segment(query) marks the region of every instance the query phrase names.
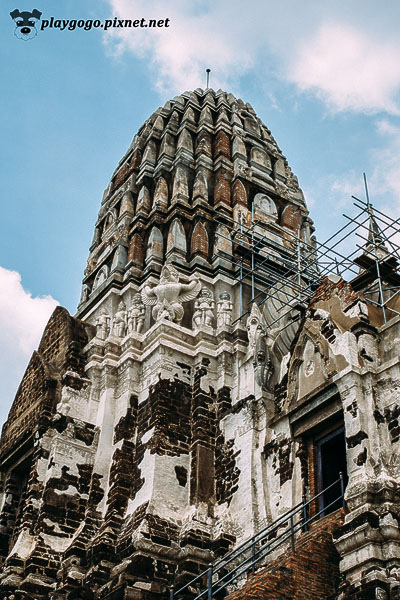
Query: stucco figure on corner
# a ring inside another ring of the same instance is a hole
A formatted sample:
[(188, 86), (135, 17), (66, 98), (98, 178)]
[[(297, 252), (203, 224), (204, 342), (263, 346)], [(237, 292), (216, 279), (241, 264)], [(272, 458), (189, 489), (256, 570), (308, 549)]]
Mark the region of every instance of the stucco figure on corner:
[(165, 319), (180, 323), (184, 314), (183, 303), (194, 299), (198, 294), (201, 288), (201, 283), (196, 277), (188, 284), (179, 283), (179, 273), (170, 263), (162, 268), (160, 280), (159, 284), (152, 288), (149, 286), (145, 286), (142, 291), (141, 296), (144, 304), (154, 306), (152, 313), (153, 318), (157, 321)]
[(265, 335), (265, 329), (263, 325), (263, 321), (262, 314), (258, 305), (254, 302), (252, 306), (250, 314), (246, 322), (246, 326), (248, 335), (249, 343), (249, 351), (255, 351), (256, 346), (258, 338)]
[(129, 310), (128, 319), (128, 332), (131, 333), (132, 332), (141, 333), (144, 324), (145, 316), (145, 308), (142, 302), (141, 295), (138, 293), (133, 297), (132, 304)]
[(108, 336), (110, 332), (110, 317), (107, 312), (106, 309), (102, 309), (102, 310), (95, 323), (96, 329), (96, 337), (104, 341)]
[(126, 335), (127, 325), (127, 316), (126, 305), (122, 299), (119, 304), (117, 312), (115, 314), (113, 322), (113, 334), (118, 337), (123, 337)]
[(82, 290), (80, 299), (79, 304), (82, 304), (88, 300), (90, 293), (90, 288), (88, 287), (89, 286), (85, 284), (82, 286)]
[(192, 321), (193, 327), (199, 329), (204, 325), (212, 328), (213, 324), (214, 312), (215, 304), (212, 292), (206, 288), (202, 288), (198, 297), (195, 303), (195, 309)]
[(256, 381), (262, 389), (268, 391), (270, 386), (270, 382), (274, 371), (274, 369), (266, 339), (264, 336), (260, 336), (257, 341), (254, 353), (253, 365), (254, 365)]
[(218, 303), (217, 304), (217, 327), (230, 326), (232, 321), (232, 315), (233, 305), (231, 301), (231, 295), (225, 291), (220, 294)]
[(253, 364), (255, 372), (255, 377), (258, 384), (262, 389), (268, 391), (271, 378), (274, 371), (270, 350), (267, 343), (266, 328), (264, 323), (262, 314), (258, 305), (254, 302), (249, 316), (246, 323), (247, 330), (249, 341), (249, 353), (253, 352)]

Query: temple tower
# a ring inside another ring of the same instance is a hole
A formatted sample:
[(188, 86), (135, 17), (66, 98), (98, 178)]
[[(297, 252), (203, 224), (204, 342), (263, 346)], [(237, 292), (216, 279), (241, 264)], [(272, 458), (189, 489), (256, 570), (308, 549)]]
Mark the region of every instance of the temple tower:
[[(73, 416), (86, 421), (90, 410), (101, 436), (93, 470), (100, 475), (105, 494), (99, 506), (106, 529), (111, 523), (117, 536), (135, 523), (143, 551), (154, 554), (154, 544), (158, 542), (160, 555), (179, 563), (179, 573), (194, 572), (188, 564), (209, 562), (211, 548), (218, 556), (238, 540), (253, 534), (274, 511), (264, 499), (261, 456), (254, 460), (253, 449), (260, 442), (254, 429), (254, 418), (265, 426), (267, 399), (279, 373), (279, 358), (265, 370), (265, 381), (256, 381), (253, 360), (263, 317), (255, 304), (250, 319), (252, 289), (237, 284), (239, 269), (250, 262), (237, 243), (255, 221), (260, 221), (269, 238), (270, 250), (264, 258), (277, 271), (297, 235), (311, 243), (312, 226), (301, 190), (277, 144), (250, 105), (222, 91), (198, 90), (178, 96), (154, 113), (143, 125), (114, 173), (103, 198), (88, 259), (77, 316), (97, 332), (87, 346), (87, 376), (90, 381), (89, 406), (85, 403)], [(288, 352), (289, 338), (280, 342)], [(115, 525), (117, 508), (120, 522)]]
[[(141, 127), (113, 175), (102, 200), (83, 281), (82, 294), (75, 319), (59, 308), (48, 325), (38, 352), (33, 357), (3, 431), (2, 450), (5, 489), (10, 501), (4, 517), (5, 589), (33, 590), (30, 579), (35, 572), (37, 597), (66, 598), (73, 589), (99, 590), (98, 597), (117, 598), (115, 589), (145, 589), (162, 598), (167, 583), (178, 582), (255, 531), (281, 507), (264, 496), (262, 455), (254, 458), (254, 448), (265, 443), (255, 427), (256, 421), (264, 432), (269, 397), (279, 371), (278, 359), (264, 358), (258, 379), (253, 364), (257, 341), (263, 328), (260, 310), (251, 301), (258, 288), (237, 284), (238, 270), (249, 263), (238, 243), (256, 220), (268, 230), (269, 251), (263, 258), (274, 271), (298, 235), (311, 243), (311, 223), (299, 185), (269, 130), (257, 117), (252, 107), (230, 94), (199, 89), (174, 98), (156, 111)], [(29, 404), (30, 381), (35, 377), (40, 390), (34, 413)], [(27, 450), (14, 460), (15, 441)], [(119, 570), (123, 560), (127, 562), (122, 576)], [(48, 560), (40, 574), (39, 565)]]
[[(81, 298), (75, 318), (60, 306), (54, 312), (27, 369), (3, 429), (0, 447), (0, 519), (2, 566), (0, 581), (1, 598), (67, 600), (108, 599), (161, 600), (216, 559), (337, 478), (339, 468), (350, 476), (347, 494), (350, 512), (335, 539), (351, 594), (343, 590), (341, 598), (353, 598), (367, 574), (367, 590), (386, 592), (393, 584), (400, 558), (396, 525), (399, 475), (393, 444), (398, 444), (398, 410), (389, 396), (388, 381), (395, 381), (399, 362), (393, 355), (399, 319), (384, 324), (362, 297), (362, 281), (353, 286), (337, 277), (322, 280), (314, 296), (312, 257), (306, 270), (294, 277), (293, 256), (305, 263), (315, 244), (312, 224), (298, 182), (272, 136), (250, 105), (225, 92), (200, 89), (180, 95), (159, 108), (141, 127), (113, 175), (102, 200), (83, 281)], [(387, 524), (384, 541), (373, 538), (379, 520)], [(372, 386), (389, 371), (381, 398)], [(328, 496), (320, 496), (320, 514), (328, 514)], [(302, 288), (310, 290), (307, 304), (300, 297)], [(360, 543), (357, 526), (369, 531)], [(290, 309), (279, 316), (282, 304)], [(386, 354), (392, 362), (383, 368)], [(385, 510), (378, 504), (386, 498)]]

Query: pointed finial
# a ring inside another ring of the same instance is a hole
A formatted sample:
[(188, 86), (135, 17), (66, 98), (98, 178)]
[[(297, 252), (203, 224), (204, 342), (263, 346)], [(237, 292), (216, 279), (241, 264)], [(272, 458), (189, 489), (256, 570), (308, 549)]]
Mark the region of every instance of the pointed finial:
[(209, 89), (209, 79), (211, 70), (210, 68), (206, 68), (206, 89)]
[(380, 259), (384, 257), (388, 254), (388, 250), (381, 232), (379, 227), (374, 216), (373, 207), (370, 201), (368, 188), (366, 175), (367, 174), (363, 173), (364, 182), (367, 204), (367, 209), (369, 217), (369, 230), (368, 235), (367, 242), (365, 246), (366, 250), (373, 253), (376, 257)]
[(377, 223), (373, 213), (372, 205), (370, 203), (369, 216), (370, 214), (369, 225), (369, 229), (367, 242), (365, 246), (367, 251), (374, 254), (376, 258), (381, 259), (388, 255), (389, 253), (380, 229)]

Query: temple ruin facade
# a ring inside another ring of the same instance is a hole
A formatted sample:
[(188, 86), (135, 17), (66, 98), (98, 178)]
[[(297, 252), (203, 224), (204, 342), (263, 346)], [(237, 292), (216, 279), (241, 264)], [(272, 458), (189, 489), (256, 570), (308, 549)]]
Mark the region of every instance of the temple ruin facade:
[[(396, 293), (382, 303), (376, 300), (400, 284), (396, 258), (390, 253), (370, 212), (366, 242), (357, 259), (359, 270), (349, 279), (330, 273), (323, 276), (313, 255), (318, 243), (300, 186), (268, 128), (257, 117), (252, 107), (230, 94), (199, 89), (173, 98), (144, 123), (115, 171), (103, 196), (83, 280), (81, 297), (76, 316), (57, 306), (29, 363), (4, 426), (0, 444), (0, 597), (5, 600), (147, 600), (207, 598), (321, 600), (393, 600), (400, 597), (400, 473), (399, 377), (400, 304)], [(225, 557), (253, 538), (252, 555), (243, 553), (230, 563), (235, 567), (247, 560), (240, 576), (228, 583)], [(379, 278), (379, 291), (366, 295), (366, 287)], [(270, 543), (271, 553), (261, 552)]]

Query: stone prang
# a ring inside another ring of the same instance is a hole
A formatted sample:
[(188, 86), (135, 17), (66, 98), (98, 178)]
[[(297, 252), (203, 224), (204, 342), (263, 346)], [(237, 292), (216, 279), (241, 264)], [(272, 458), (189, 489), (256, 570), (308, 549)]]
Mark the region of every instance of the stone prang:
[[(338, 278), (322, 279), (308, 306), (295, 307), (288, 257), (297, 238), (313, 249), (313, 226), (298, 182), (271, 134), (250, 105), (222, 91), (196, 89), (176, 97), (154, 112), (139, 130), (116, 169), (102, 199), (83, 280), (81, 300), (75, 317), (59, 306), (52, 315), (18, 389), (0, 440), (0, 597), (21, 600), (164, 600), (204, 569), (303, 500), (323, 492), (308, 509), (321, 517), (321, 539), (313, 539), (312, 570), (323, 584), (288, 589), (287, 596), (303, 600), (394, 598), (400, 567), (399, 357), (400, 319), (392, 316), (386, 323), (366, 302), (361, 289)], [(242, 275), (250, 270), (249, 239), (271, 279), (253, 273), (253, 287)], [(343, 471), (347, 504), (345, 516), (334, 496), (322, 491), (336, 480)], [(291, 586), (308, 567), (300, 551), (287, 571)], [(292, 306), (296, 318), (281, 319), (276, 309), (279, 303)], [(192, 599), (205, 583), (201, 577), (181, 598)], [(244, 600), (259, 597), (230, 588), (226, 592)], [(272, 556), (274, 561), (291, 549), (284, 545)], [(323, 521), (334, 524), (333, 540)]]

